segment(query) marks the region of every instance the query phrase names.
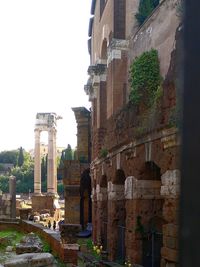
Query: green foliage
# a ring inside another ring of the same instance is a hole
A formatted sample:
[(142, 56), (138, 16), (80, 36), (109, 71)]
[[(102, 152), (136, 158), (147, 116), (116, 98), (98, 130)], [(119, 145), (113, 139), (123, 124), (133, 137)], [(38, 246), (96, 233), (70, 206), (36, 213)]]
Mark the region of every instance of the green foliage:
[(52, 251), (52, 250), (49, 244), (43, 239), (42, 241), (43, 243), (43, 252), (47, 253), (51, 253)]
[(0, 190), (4, 193), (8, 193), (9, 191), (9, 178), (7, 176), (1, 175), (0, 178)]
[(5, 169), (3, 164), (0, 164), (0, 171), (4, 171)]
[(101, 158), (106, 158), (108, 154), (108, 150), (106, 148), (102, 148), (100, 151), (99, 156)]
[(64, 192), (64, 185), (60, 183), (60, 184), (57, 185), (57, 191), (59, 194), (63, 194)]
[(0, 152), (0, 162), (3, 163), (10, 163), (15, 165), (15, 166), (17, 165), (17, 161), (19, 152), (18, 150), (13, 150), (9, 151), (4, 151)]
[(20, 242), (20, 241), (24, 235), (24, 234), (18, 231), (11, 229), (8, 230), (0, 231), (0, 238), (7, 238), (8, 242), (8, 244), (4, 243), (6, 244), (0, 244), (0, 249), (3, 250), (7, 247), (7, 245), (13, 246), (17, 246), (15, 245)]
[(88, 239), (86, 245), (88, 250), (93, 250), (93, 243), (92, 239)]
[(71, 146), (68, 144), (67, 148), (64, 150), (65, 154), (64, 155), (64, 159), (67, 160), (72, 160), (73, 159), (72, 150)]
[(42, 182), (46, 181), (47, 179), (47, 157), (43, 157), (41, 163), (41, 178)]
[(131, 87), (132, 89), (130, 93), (130, 100), (134, 105), (138, 105), (141, 101), (142, 100), (147, 106), (148, 107), (152, 106), (155, 101), (155, 98), (158, 98), (158, 94), (160, 93), (160, 89), (161, 81), (159, 61), (158, 57), (158, 53), (156, 50), (152, 49), (152, 50), (145, 52), (134, 60), (131, 66), (130, 74), (131, 76)]
[(24, 163), (24, 154), (23, 149), (21, 146), (19, 149), (18, 162), (18, 166), (21, 167), (22, 167), (22, 166)]
[(136, 18), (139, 24), (140, 26), (152, 12), (157, 5), (159, 4), (159, 0), (140, 0), (138, 12), (136, 15)]

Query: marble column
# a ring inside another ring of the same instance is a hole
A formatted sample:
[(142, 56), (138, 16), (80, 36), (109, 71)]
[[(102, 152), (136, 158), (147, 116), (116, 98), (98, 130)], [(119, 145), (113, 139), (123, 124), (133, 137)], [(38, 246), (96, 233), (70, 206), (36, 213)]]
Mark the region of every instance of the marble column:
[(55, 180), (57, 180), (56, 169), (56, 149), (55, 144), (56, 134), (56, 130), (55, 128), (51, 128), (48, 132), (48, 160), (47, 179), (47, 193), (50, 195), (54, 195), (57, 193), (56, 182)]
[(41, 194), (41, 167), (40, 150), (40, 130), (36, 129), (35, 130), (35, 142), (34, 159), (34, 194)]

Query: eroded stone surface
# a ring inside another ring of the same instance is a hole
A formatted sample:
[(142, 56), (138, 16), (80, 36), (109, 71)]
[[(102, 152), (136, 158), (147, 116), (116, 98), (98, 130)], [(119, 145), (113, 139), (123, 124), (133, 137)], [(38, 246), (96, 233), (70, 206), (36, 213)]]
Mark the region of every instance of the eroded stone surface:
[(43, 246), (41, 241), (38, 236), (33, 233), (30, 233), (22, 239), (20, 243), (16, 245), (16, 254), (30, 253), (37, 252), (42, 252), (42, 250)]
[(46, 266), (50, 267), (54, 267), (58, 266), (56, 265), (54, 257), (49, 253), (28, 253), (21, 255), (17, 255), (17, 256), (5, 262), (4, 266), (7, 267), (44, 267)]

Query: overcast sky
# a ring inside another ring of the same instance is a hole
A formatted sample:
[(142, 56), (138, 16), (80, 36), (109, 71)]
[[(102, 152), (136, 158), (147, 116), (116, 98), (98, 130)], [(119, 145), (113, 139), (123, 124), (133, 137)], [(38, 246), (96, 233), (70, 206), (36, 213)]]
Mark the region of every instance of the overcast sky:
[[(88, 26), (90, 15), (91, 0), (0, 0), (0, 126), (0, 151), (15, 149), (21, 146), (27, 150), (34, 147), (34, 129), (35, 117), (37, 112), (54, 112), (63, 117), (63, 120), (58, 121), (57, 145), (66, 147), (70, 143), (72, 147), (76, 147), (76, 125), (73, 110), (72, 112), (71, 107), (84, 106), (89, 109), (90, 105), (84, 91), (84, 85), (87, 81), (87, 69), (89, 65), (89, 57), (87, 48), (88, 30)], [(42, 140), (47, 143), (47, 136), (43, 133)]]

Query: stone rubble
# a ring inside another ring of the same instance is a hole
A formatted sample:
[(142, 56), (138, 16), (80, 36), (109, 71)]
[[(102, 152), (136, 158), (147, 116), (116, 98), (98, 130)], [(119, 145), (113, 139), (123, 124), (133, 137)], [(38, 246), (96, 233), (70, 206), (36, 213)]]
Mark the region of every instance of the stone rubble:
[(43, 245), (41, 241), (38, 236), (33, 233), (30, 233), (22, 239), (19, 244), (16, 245), (16, 254), (32, 253), (36, 252), (38, 253), (43, 251)]
[(56, 262), (53, 256), (49, 253), (24, 253), (26, 254), (19, 255), (5, 262), (4, 267), (47, 267), (45, 266), (52, 267), (57, 267), (57, 266)]

